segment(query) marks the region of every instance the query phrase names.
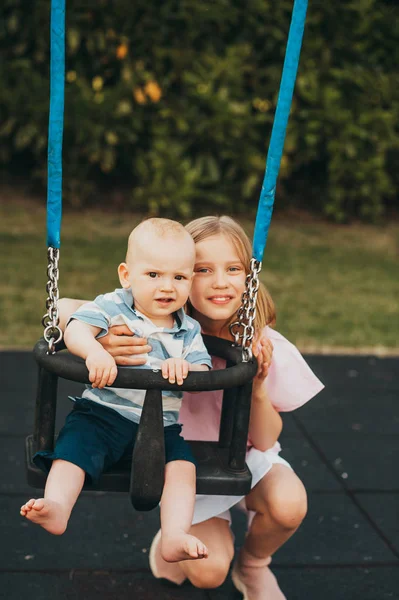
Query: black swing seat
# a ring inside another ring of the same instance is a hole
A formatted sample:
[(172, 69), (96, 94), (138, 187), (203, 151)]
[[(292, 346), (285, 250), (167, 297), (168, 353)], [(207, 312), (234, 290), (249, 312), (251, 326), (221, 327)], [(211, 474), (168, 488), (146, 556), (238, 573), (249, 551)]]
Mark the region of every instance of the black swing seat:
[[(131, 460), (122, 461), (102, 475), (97, 486), (85, 484), (84, 489), (124, 492), (129, 492), (132, 504), (137, 510), (149, 510), (158, 505), (163, 489), (165, 459), (161, 390), (197, 391), (224, 390), (220, 428), (218, 442), (194, 441), (190, 443), (197, 462), (197, 493), (217, 495), (246, 495), (251, 487), (251, 473), (245, 462), (252, 386), (252, 380), (257, 370), (256, 359), (243, 363), (241, 349), (233, 346), (229, 341), (203, 335), (209, 353), (227, 360), (225, 369), (190, 373), (182, 386), (168, 383), (158, 371), (120, 367), (113, 387), (147, 390), (134, 450)], [(88, 384), (88, 372), (83, 360), (69, 353), (63, 344), (59, 344), (55, 354), (49, 355), (47, 342), (42, 338), (34, 347), (34, 355), (39, 367), (34, 433), (26, 439), (27, 478), (30, 486), (43, 489), (47, 476), (33, 463), (32, 458), (36, 451), (54, 449), (58, 377)], [(203, 398), (198, 401), (207, 402)]]

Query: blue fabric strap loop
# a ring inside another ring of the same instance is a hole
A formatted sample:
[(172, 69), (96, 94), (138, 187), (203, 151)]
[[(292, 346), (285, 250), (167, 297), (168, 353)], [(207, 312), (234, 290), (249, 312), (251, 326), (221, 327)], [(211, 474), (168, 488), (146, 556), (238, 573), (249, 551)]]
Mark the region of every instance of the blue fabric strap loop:
[(65, 0), (51, 0), (51, 47), (50, 70), (50, 106), (48, 140), (48, 165), (47, 188), (47, 245), (56, 248), (60, 248), (60, 237), (62, 206), (62, 147), (64, 112), (65, 51)]
[(277, 179), (280, 166), (286, 132), (299, 60), (307, 9), (307, 0), (295, 0), (293, 10), (286, 51), (276, 110), (266, 162), (266, 168), (260, 196), (256, 219), (253, 246), (253, 257), (261, 263), (264, 251), (267, 241), (268, 233), (272, 215)]

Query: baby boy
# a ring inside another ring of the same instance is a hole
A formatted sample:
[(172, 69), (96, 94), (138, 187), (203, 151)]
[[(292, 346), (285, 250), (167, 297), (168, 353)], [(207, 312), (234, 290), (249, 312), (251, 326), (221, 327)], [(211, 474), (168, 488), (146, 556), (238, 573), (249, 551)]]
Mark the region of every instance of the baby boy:
[[(164, 377), (172, 383), (182, 384), (189, 371), (203, 371), (211, 368), (211, 360), (202, 339), (198, 322), (187, 316), (183, 309), (189, 295), (195, 260), (195, 245), (190, 235), (181, 224), (171, 220), (154, 218), (142, 222), (130, 233), (126, 259), (117, 269), (122, 288), (97, 297), (94, 302), (84, 304), (70, 319), (65, 332), (65, 342), (69, 350), (85, 360), (91, 383), (80, 398), (75, 399), (74, 409), (67, 418), (53, 452), (38, 452), (34, 458), (34, 462), (49, 473), (43, 498), (30, 500), (21, 507), (21, 514), (54, 534), (61, 534), (65, 531), (71, 512), (85, 481), (97, 482), (102, 472), (133, 451), (146, 390), (111, 388), (117, 374), (115, 359), (99, 344), (98, 338), (106, 334), (111, 326), (125, 324), (137, 335), (147, 338), (152, 348), (148, 355), (146, 364), (139, 368), (160, 369)], [(162, 392), (166, 463), (164, 487), (161, 502), (162, 553), (164, 559), (170, 562), (208, 557), (207, 547), (194, 536), (189, 535), (195, 502), (195, 461), (189, 446), (180, 434), (181, 430), (178, 420), (182, 392)]]

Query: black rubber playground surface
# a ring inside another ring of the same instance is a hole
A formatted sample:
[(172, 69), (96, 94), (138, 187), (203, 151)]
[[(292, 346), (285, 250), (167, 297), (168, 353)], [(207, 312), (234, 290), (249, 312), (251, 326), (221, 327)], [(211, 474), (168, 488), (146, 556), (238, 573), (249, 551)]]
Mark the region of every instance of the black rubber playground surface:
[[(308, 362), (326, 385), (326, 390), (304, 407), (284, 417), (283, 452), (304, 482), (309, 494), (309, 513), (300, 530), (274, 557), (273, 569), (288, 600), (372, 600), (399, 599), (399, 358), (308, 356)], [(1, 456), (0, 499), (1, 536), (0, 543), (0, 597), (12, 600), (133, 600), (240, 599), (229, 578), (218, 590), (199, 590), (188, 584), (178, 588), (164, 585), (152, 577), (148, 567), (148, 551), (152, 538), (158, 527), (158, 512), (138, 513), (132, 509), (126, 496), (120, 494), (84, 493), (78, 502), (65, 535), (54, 537), (19, 516), (19, 506), (28, 498), (36, 495), (25, 481), (24, 439), (32, 430), (37, 369), (29, 352), (1, 352), (0, 357), (0, 387), (2, 394), (0, 417)], [(60, 424), (69, 408), (68, 393), (79, 393), (80, 386), (64, 381), (60, 383), (60, 397), (65, 398), (60, 404), (57, 420)], [(237, 547), (242, 542), (244, 531), (243, 516), (238, 512), (233, 516)]]

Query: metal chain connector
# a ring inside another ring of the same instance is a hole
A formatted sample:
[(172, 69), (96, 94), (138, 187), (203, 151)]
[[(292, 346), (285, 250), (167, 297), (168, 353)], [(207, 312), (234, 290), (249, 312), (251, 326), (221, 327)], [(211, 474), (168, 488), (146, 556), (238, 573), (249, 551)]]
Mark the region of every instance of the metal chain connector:
[(242, 296), (242, 304), (237, 313), (237, 320), (230, 325), (230, 331), (234, 338), (235, 345), (242, 346), (242, 354), (243, 362), (248, 362), (252, 357), (252, 343), (255, 329), (253, 324), (256, 316), (256, 307), (257, 295), (259, 287), (259, 273), (263, 264), (252, 257), (250, 265), (250, 272), (246, 278), (246, 288)]
[(48, 280), (46, 286), (46, 290), (48, 294), (46, 302), (46, 308), (48, 312), (43, 316), (42, 321), (44, 329), (44, 339), (48, 342), (49, 348), (48, 353), (55, 354), (55, 346), (62, 338), (62, 331), (58, 325), (59, 323), (58, 303), (59, 295), (58, 285), (59, 271), (58, 265), (59, 257), (59, 249), (50, 247), (48, 249), (48, 263), (47, 272)]

